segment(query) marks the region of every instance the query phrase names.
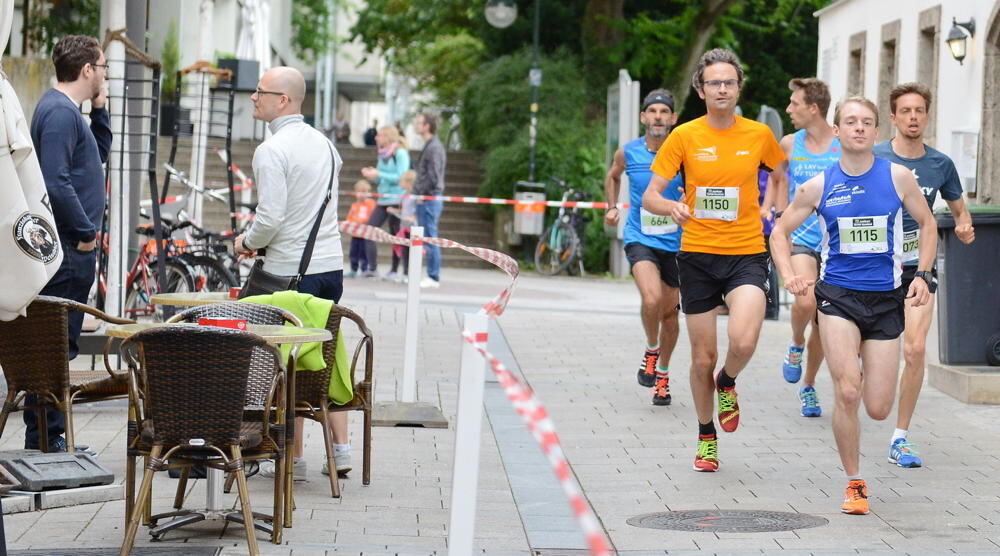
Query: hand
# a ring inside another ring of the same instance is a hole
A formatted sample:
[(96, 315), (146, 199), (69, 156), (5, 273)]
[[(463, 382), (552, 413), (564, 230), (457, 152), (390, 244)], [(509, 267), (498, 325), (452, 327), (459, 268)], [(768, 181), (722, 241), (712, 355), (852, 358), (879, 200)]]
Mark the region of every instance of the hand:
[(970, 224), (964, 224), (955, 226), (955, 234), (962, 243), (971, 244), (975, 239), (974, 227)]
[(106, 106), (107, 100), (107, 91), (105, 86), (101, 86), (97, 95), (94, 96), (91, 100), (91, 104), (93, 109), (102, 109)]
[(379, 176), (379, 171), (372, 167), (366, 167), (362, 168), (361, 172), (364, 177), (369, 180), (377, 180)]
[(911, 282), (910, 286), (907, 293), (906, 298), (912, 300), (911, 306), (916, 307), (922, 306), (930, 301), (931, 296), (927, 283), (923, 278), (915, 277)]
[(682, 226), (692, 217), (688, 205), (679, 201), (678, 202), (674, 202), (673, 207), (670, 213), (671, 218), (679, 225)]
[(252, 249), (248, 248), (244, 245), (245, 234), (239, 234), (234, 240), (234, 250), (239, 256), (240, 261), (247, 259), (252, 258), (256, 255), (256, 251)]
[(617, 226), (620, 219), (620, 210), (616, 207), (610, 207), (605, 213), (604, 219), (607, 226), (613, 227)]
[(810, 287), (815, 284), (815, 280), (806, 279), (796, 275), (789, 278), (783, 277), (784, 285), (785, 289), (797, 296), (803, 296), (807, 294)]
[(81, 241), (77, 243), (76, 249), (81, 252), (89, 252), (93, 251), (96, 247), (97, 243), (96, 244), (96, 238), (88, 242), (83, 242)]
[(763, 207), (763, 205), (760, 209), (760, 217), (764, 220), (770, 220), (773, 218), (772, 207)]

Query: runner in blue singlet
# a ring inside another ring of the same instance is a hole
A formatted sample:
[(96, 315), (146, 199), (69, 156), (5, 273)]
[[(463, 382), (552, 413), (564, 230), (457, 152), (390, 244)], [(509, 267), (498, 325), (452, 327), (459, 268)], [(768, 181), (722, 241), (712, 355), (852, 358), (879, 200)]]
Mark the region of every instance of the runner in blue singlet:
[[(804, 295), (812, 281), (797, 274), (792, 265), (790, 236), (814, 210), (818, 213), (823, 236), (821, 278), (815, 285), (820, 335), (833, 381), (837, 408), (833, 416), (834, 437), (848, 482), (842, 512), (850, 514), (869, 513), (868, 489), (859, 472), (860, 425), (857, 413), (862, 401), (871, 418), (882, 421), (891, 413), (898, 376), (900, 336), (904, 322), (904, 295), (917, 306), (929, 302), (930, 269), (936, 253), (936, 223), (910, 170), (874, 156), (871, 151), (878, 133), (878, 110), (872, 101), (861, 97), (851, 97), (838, 106), (834, 116), (834, 129), (842, 148), (841, 162), (803, 184), (771, 234), (772, 253), (787, 290), (796, 295)], [(923, 240), (919, 250), (919, 273), (906, 292), (901, 286), (901, 261), (903, 241), (902, 211), (904, 206), (918, 224)]]
[[(792, 93), (786, 110), (797, 132), (785, 136), (781, 142), (787, 158), (788, 194), (782, 196), (779, 211), (793, 200), (799, 186), (837, 162), (840, 157), (840, 143), (826, 119), (830, 103), (829, 89), (823, 81), (815, 78), (795, 78), (788, 83)], [(801, 407), (800, 412), (803, 417), (820, 417), (822, 412), (815, 387), (816, 376), (823, 359), (822, 347), (815, 324), (816, 314), (815, 298), (810, 291), (807, 295), (795, 297), (791, 308), (792, 336), (782, 366), (783, 377), (790, 383), (797, 383), (802, 376), (803, 351), (807, 351), (805, 379), (798, 393)], [(819, 275), (819, 250), (822, 234), (817, 216), (811, 213), (802, 225), (792, 233), (792, 263), (796, 273), (814, 281)], [(806, 346), (806, 327), (813, 322), (812, 329)]]
[[(620, 193), (621, 175), (627, 173), (629, 184), (629, 207), (623, 233), (626, 256), (642, 300), (641, 315), (647, 345), (637, 376), (640, 385), (653, 388), (652, 404), (669, 405), (671, 401), (669, 390), (669, 362), (679, 334), (678, 310), (679, 284), (676, 255), (680, 245), (681, 229), (670, 217), (652, 214), (642, 208), (642, 198), (652, 175), (650, 168), (652, 161), (676, 120), (673, 95), (665, 89), (655, 89), (645, 97), (640, 118), (646, 129), (646, 134), (625, 144), (617, 150), (605, 181), (606, 197), (610, 204), (605, 216), (605, 223), (616, 227), (620, 218), (620, 210), (616, 205)], [(664, 191), (663, 197), (673, 200), (680, 200), (683, 178), (679, 173)]]

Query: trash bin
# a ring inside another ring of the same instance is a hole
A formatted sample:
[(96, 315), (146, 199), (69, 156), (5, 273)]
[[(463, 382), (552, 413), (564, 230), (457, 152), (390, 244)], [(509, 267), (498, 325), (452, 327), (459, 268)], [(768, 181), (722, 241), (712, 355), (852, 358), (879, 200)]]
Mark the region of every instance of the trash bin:
[[(515, 204), (513, 226), (515, 234), (524, 235), (541, 235), (544, 226), (545, 204), (541, 203), (533, 203), (531, 204)], [(515, 201), (546, 201), (545, 191), (546, 184), (524, 181), (517, 181), (515, 195)]]
[(988, 353), (994, 349), (993, 344), (1000, 333), (1000, 234), (1000, 205), (969, 205), (976, 238), (970, 246), (960, 242), (954, 233), (955, 222), (951, 212), (940, 212), (936, 216), (940, 239), (938, 268), (939, 278), (938, 309), (939, 355), (942, 363), (948, 365), (986, 365), (989, 361)]

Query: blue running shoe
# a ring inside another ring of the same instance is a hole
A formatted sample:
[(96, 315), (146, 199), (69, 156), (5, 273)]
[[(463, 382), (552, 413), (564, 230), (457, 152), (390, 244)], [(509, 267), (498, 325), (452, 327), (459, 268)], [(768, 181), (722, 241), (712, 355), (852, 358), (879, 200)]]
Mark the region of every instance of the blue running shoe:
[(905, 438), (900, 438), (893, 441), (891, 446), (888, 461), (895, 464), (900, 467), (907, 468), (915, 468), (923, 466), (921, 460), (914, 449), (914, 445), (907, 442)]
[(802, 405), (801, 410), (801, 415), (804, 417), (821, 417), (821, 409), (819, 405), (817, 395), (813, 386), (807, 386), (799, 389), (799, 397)]
[(801, 364), (802, 362), (804, 347), (800, 347), (790, 344), (783, 363), (782, 370), (785, 380), (790, 383), (796, 383), (800, 380), (802, 372)]

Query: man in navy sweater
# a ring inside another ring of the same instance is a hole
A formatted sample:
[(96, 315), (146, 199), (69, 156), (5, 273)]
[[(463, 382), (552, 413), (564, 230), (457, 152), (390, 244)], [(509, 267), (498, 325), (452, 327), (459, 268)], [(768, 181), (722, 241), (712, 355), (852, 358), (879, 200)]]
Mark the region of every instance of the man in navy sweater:
[[(86, 303), (90, 289), (95, 278), (97, 233), (101, 228), (105, 202), (105, 176), (103, 165), (107, 160), (113, 139), (106, 104), (107, 94), (104, 87), (108, 67), (106, 58), (97, 40), (89, 36), (71, 35), (63, 38), (55, 45), (52, 56), (58, 83), (41, 97), (32, 118), (31, 135), (41, 167), (64, 255), (61, 266), (40, 293)], [(65, 451), (66, 445), (62, 435), (65, 430), (64, 415), (59, 410), (49, 409), (46, 415), (50, 451)], [(81, 312), (71, 312), (69, 319), (69, 356), (72, 360), (77, 354), (83, 316)], [(25, 449), (39, 449), (39, 438), (35, 411), (24, 411), (23, 416), (26, 425)], [(91, 103), (89, 127), (81, 113), (80, 106), (88, 99)]]

